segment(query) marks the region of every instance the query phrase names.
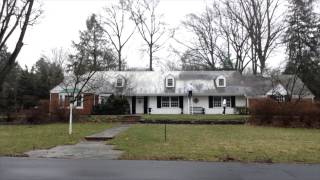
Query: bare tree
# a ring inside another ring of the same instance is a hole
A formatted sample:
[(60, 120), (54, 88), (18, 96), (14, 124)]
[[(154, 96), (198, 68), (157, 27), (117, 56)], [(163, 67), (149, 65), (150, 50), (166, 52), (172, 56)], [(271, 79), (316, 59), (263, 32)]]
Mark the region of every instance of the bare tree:
[(284, 29), (284, 26), (281, 20), (281, 14), (278, 12), (280, 4), (280, 0), (233, 0), (231, 1), (224, 1), (225, 4), (234, 18), (245, 28), (248, 33), (250, 38), (251, 48), (251, 52), (253, 68), (253, 73), (257, 75), (258, 67), (259, 65), (261, 75), (263, 73), (266, 67), (266, 62), (269, 56), (278, 45), (277, 41), (281, 35)]
[(153, 69), (153, 61), (155, 57), (155, 53), (159, 51), (166, 41), (164, 37), (167, 31), (165, 23), (161, 20), (163, 15), (158, 15), (156, 11), (160, 0), (139, 0), (137, 1), (130, 1), (130, 5), (131, 17), (135, 23), (140, 34), (143, 40), (147, 46), (149, 57), (149, 70), (152, 71)]
[[(236, 17), (235, 19), (229, 8), (220, 4), (214, 2), (213, 7), (214, 8), (216, 13), (218, 14), (219, 20), (217, 24), (219, 24), (219, 30), (222, 38), (227, 42), (228, 48), (228, 58), (231, 59), (233, 55), (234, 57), (235, 55), (235, 62), (233, 62), (234, 69), (235, 69), (241, 73), (242, 73), (249, 64), (251, 61), (249, 57), (250, 49), (251, 47), (249, 43), (249, 35), (245, 28), (240, 23)], [(244, 16), (244, 14), (240, 12), (239, 11), (239, 16)]]
[(103, 20), (104, 30), (108, 37), (114, 49), (117, 53), (118, 57), (118, 69), (119, 71), (123, 70), (123, 63), (124, 59), (122, 55), (122, 52), (124, 47), (133, 35), (135, 31), (135, 26), (131, 26), (129, 31), (125, 31), (125, 26), (129, 26), (128, 25), (129, 16), (127, 16), (128, 12), (128, 5), (126, 1), (122, 0), (120, 0), (118, 5), (113, 5), (110, 7), (105, 8), (105, 12), (102, 16)]
[(176, 39), (177, 42), (185, 46), (188, 50), (184, 54), (184, 58), (187, 63), (202, 66), (201, 70), (202, 69), (206, 69), (217, 70), (217, 63), (221, 62), (225, 59), (225, 55), (218, 46), (218, 42), (217, 42), (219, 38), (218, 27), (215, 22), (216, 18), (212, 8), (206, 7), (205, 12), (200, 15), (195, 14), (191, 14), (187, 15), (187, 20), (183, 21), (182, 23), (187, 30), (193, 34), (193, 40), (189, 43), (184, 42)]
[(63, 69), (66, 69), (66, 64), (70, 53), (66, 50), (64, 48), (60, 47), (61, 48), (52, 48), (50, 52), (46, 54), (42, 54), (41, 57), (42, 58), (48, 62), (53, 63), (59, 66)]
[[(0, 61), (6, 61), (3, 66), (0, 70), (0, 87), (1, 87), (6, 77), (15, 65), (16, 59), (22, 48), (24, 44), (23, 41), (28, 28), (30, 26), (34, 23), (37, 18), (42, 12), (34, 9), (34, 0), (3, 0), (0, 4), (0, 50), (3, 50), (6, 46), (9, 40), (16, 43), (12, 51), (10, 51), (10, 56), (5, 60), (1, 59)], [(15, 41), (13, 34), (18, 33), (18, 37)]]

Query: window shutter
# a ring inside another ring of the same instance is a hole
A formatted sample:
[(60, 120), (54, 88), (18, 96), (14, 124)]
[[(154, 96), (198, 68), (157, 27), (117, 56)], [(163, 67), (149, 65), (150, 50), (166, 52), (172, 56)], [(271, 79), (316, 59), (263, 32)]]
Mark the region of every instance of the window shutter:
[(235, 105), (235, 96), (231, 96), (231, 107), (233, 107), (234, 109)]
[(209, 108), (213, 108), (213, 96), (209, 96)]
[(144, 114), (148, 114), (148, 96), (145, 96), (144, 99)]
[(136, 96), (133, 96), (132, 99), (132, 114), (136, 114)]
[(157, 96), (157, 108), (161, 108), (161, 96)]
[(184, 106), (183, 105), (183, 96), (179, 96), (179, 106), (182, 110)]

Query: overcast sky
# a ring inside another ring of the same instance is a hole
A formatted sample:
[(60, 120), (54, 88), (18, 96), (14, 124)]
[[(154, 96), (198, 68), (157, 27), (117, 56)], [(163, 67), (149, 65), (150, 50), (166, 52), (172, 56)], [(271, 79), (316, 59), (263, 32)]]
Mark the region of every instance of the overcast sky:
[[(71, 49), (71, 42), (79, 40), (79, 30), (85, 30), (85, 20), (93, 13), (98, 13), (102, 11), (102, 8), (118, 1), (116, 0), (42, 0), (42, 4), (43, 14), (38, 23), (30, 29), (29, 29), (24, 42), (26, 44), (23, 48), (18, 58), (19, 63), (23, 66), (26, 65), (30, 67), (39, 59), (42, 54), (49, 54), (52, 49), (61, 47), (67, 49)], [(206, 0), (161, 0), (159, 7), (159, 9), (164, 15), (164, 20), (173, 28), (179, 27), (181, 22), (188, 13), (201, 12), (204, 8), (206, 4)], [(137, 43), (140, 37), (137, 35), (130, 41), (125, 50), (129, 67), (148, 67), (148, 62), (147, 57), (141, 51), (141, 43)], [(161, 59), (158, 61), (162, 62), (169, 59), (173, 61), (175, 57), (171, 56), (168, 48), (165, 48), (161, 53)], [(269, 65), (278, 66), (278, 62), (284, 58), (282, 51), (275, 56), (269, 61)], [(159, 66), (158, 62), (155, 66)]]

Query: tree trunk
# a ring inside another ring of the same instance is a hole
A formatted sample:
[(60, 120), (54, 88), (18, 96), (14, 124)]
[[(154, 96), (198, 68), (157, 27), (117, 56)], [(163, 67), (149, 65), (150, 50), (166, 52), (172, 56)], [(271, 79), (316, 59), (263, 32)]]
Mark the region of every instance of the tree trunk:
[(118, 67), (118, 71), (121, 71), (122, 69), (122, 62), (121, 57), (122, 59), (121, 54), (121, 50), (119, 50), (118, 53), (118, 58), (119, 62)]
[(149, 45), (149, 62), (150, 60), (149, 66), (149, 70), (152, 71), (153, 71), (152, 62), (153, 64), (152, 60), (153, 62), (153, 57), (151, 56), (153, 56), (152, 52), (153, 54), (152, 49), (152, 45)]
[(73, 113), (73, 103), (70, 103), (69, 106), (70, 113), (69, 116), (69, 135), (73, 134), (72, 133), (72, 125), (73, 115), (72, 117)]

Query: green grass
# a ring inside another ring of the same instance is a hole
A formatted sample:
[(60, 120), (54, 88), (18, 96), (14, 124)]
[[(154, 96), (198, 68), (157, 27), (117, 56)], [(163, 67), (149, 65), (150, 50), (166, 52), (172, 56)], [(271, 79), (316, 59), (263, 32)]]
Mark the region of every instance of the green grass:
[(226, 161), (259, 162), (277, 162), (290, 163), (294, 162), (313, 163), (320, 163), (320, 130), (296, 129), (290, 129), (263, 127), (259, 127), (240, 125), (217, 125), (213, 126), (197, 125), (167, 125), (167, 142), (164, 141), (164, 125), (136, 125), (110, 142), (116, 145), (118, 149), (125, 151), (121, 159), (149, 159), (172, 160), (191, 160), (214, 161)]
[(142, 118), (147, 121), (156, 120), (166, 120), (171, 121), (169, 120), (182, 121), (192, 121), (197, 120), (212, 121), (231, 120), (244, 120), (250, 116), (242, 115), (188, 115), (182, 114), (184, 115), (143, 115), (143, 117)]
[(20, 155), (27, 151), (35, 149), (47, 149), (58, 145), (71, 144), (75, 144), (79, 142), (81, 138), (88, 135), (102, 131), (107, 128), (113, 127), (111, 124), (93, 123), (74, 123), (73, 126), (73, 133), (70, 137), (68, 134), (68, 124), (58, 124), (36, 125), (0, 125), (0, 155), (5, 155), (9, 156)]

